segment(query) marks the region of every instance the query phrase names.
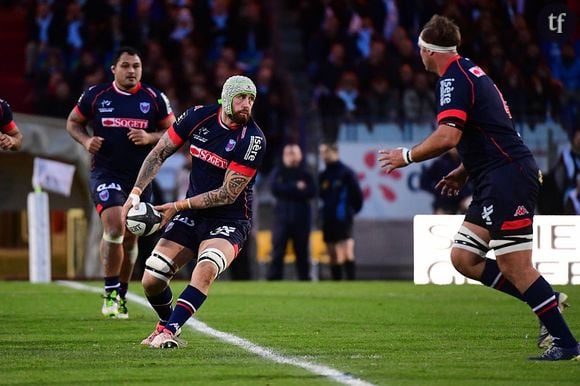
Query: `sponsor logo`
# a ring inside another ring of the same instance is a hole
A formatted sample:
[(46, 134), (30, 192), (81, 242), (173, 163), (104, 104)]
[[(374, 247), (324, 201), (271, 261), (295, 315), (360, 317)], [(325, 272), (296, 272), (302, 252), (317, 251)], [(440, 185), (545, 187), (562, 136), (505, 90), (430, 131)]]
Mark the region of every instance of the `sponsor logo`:
[(228, 143), (225, 148), (226, 152), (230, 152), (231, 151), (235, 148), (236, 144), (236, 141), (234, 139), (230, 139)]
[(486, 75), (484, 71), (478, 66), (475, 66), (469, 69), (469, 71), (477, 77), (480, 77)]
[(262, 143), (263, 139), (261, 137), (257, 136), (251, 136), (249, 146), (246, 153), (244, 157), (245, 160), (254, 161), (258, 152), (262, 147)]
[(105, 183), (98, 185), (97, 189), (97, 193), (98, 192), (108, 189), (112, 189), (116, 190), (121, 191), (121, 187), (120, 184), (112, 182), (112, 183), (107, 184)]
[(150, 110), (150, 103), (148, 102), (140, 102), (139, 107), (142, 113), (147, 114)]
[(106, 112), (110, 112), (114, 111), (114, 108), (110, 106), (112, 102), (109, 100), (102, 100), (100, 103), (100, 107), (98, 108), (99, 112), (103, 113)]
[(190, 227), (194, 227), (195, 225), (195, 224), (194, 220), (189, 218), (189, 217), (181, 215), (176, 215), (170, 225), (171, 225), (176, 221), (178, 221)]
[(494, 212), (493, 205), (489, 205), (491, 206), (484, 206), (482, 212), (481, 216), (484, 221), (485, 221), (486, 225), (491, 225), (492, 223), (491, 217), (490, 217), (493, 213)]
[(123, 127), (127, 128), (148, 129), (148, 120), (144, 119), (128, 118), (122, 118), (111, 117), (107, 118), (101, 118), (101, 125), (104, 127)]
[(446, 78), (441, 80), (440, 81), (440, 105), (442, 106), (451, 102), (451, 94), (454, 89), (453, 84), (453, 83), (455, 79), (453, 78)]
[(195, 111), (203, 107), (203, 105), (196, 105), (195, 107), (194, 105), (193, 111)]
[(514, 217), (523, 216), (529, 214), (528, 210), (523, 205), (519, 205), (516, 210), (514, 214)]
[(236, 231), (236, 227), (222, 226), (220, 227), (219, 227), (210, 232), (210, 235), (214, 236), (218, 235), (222, 235), (228, 237), (230, 236), (230, 234)]
[(225, 159), (214, 153), (204, 149), (202, 149), (194, 145), (190, 145), (190, 153), (192, 156), (209, 163), (217, 167), (222, 169), (226, 169), (228, 165), (228, 161)]
[(211, 131), (207, 128), (203, 126), (198, 130), (199, 134), (204, 135), (208, 135), (210, 132)]

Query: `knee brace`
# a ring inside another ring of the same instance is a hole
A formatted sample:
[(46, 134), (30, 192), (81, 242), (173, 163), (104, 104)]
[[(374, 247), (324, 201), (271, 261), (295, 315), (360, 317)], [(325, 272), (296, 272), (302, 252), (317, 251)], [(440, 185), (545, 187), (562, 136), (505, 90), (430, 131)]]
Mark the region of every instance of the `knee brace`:
[(490, 246), (494, 251), (495, 255), (502, 255), (514, 252), (520, 251), (531, 250), (533, 245), (533, 235), (531, 234), (524, 235), (504, 236), (494, 239), (490, 241)]
[(114, 244), (122, 244), (124, 239), (124, 236), (122, 235), (115, 237), (105, 232), (103, 232), (102, 239), (107, 242)]
[(167, 283), (171, 280), (176, 271), (176, 269), (173, 261), (166, 256), (157, 251), (153, 251), (150, 257), (146, 260), (145, 265), (145, 269), (148, 273), (157, 278)]
[(217, 270), (217, 274), (214, 276), (216, 277), (224, 271), (227, 267), (227, 260), (223, 252), (216, 248), (207, 248), (200, 254), (197, 260), (198, 264), (203, 261), (207, 261), (212, 263), (216, 266)]
[(472, 231), (466, 227), (462, 225), (459, 230), (454, 239), (454, 247), (467, 250), (480, 256), (485, 257), (491, 246), (483, 240)]

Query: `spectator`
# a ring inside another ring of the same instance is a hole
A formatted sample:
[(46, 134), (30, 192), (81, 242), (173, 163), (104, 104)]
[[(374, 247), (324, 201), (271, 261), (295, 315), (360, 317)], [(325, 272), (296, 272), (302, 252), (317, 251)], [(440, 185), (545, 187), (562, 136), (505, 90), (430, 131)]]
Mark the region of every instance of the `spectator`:
[(272, 172), (271, 182), (271, 188), (276, 201), (273, 213), (272, 243), (273, 243), (272, 259), (269, 269), (268, 280), (282, 280), (284, 276), (284, 259), (288, 242), (292, 240), (296, 259), (296, 271), (298, 280), (310, 280), (310, 269), (309, 242), (311, 227), (311, 212), (310, 201), (316, 194), (314, 177), (308, 172), (302, 162), (302, 152), (298, 144), (291, 143), (284, 147), (281, 166)]
[(326, 244), (330, 260), (331, 276), (333, 280), (341, 280), (343, 276), (342, 272), (344, 268), (347, 280), (355, 280), (355, 263), (353, 230), (354, 216), (362, 209), (363, 197), (361, 189), (354, 171), (339, 160), (338, 144), (334, 143), (325, 143), (320, 145), (320, 156), (326, 166), (325, 170), (319, 175), (319, 192), (321, 203), (321, 216), (323, 239)]

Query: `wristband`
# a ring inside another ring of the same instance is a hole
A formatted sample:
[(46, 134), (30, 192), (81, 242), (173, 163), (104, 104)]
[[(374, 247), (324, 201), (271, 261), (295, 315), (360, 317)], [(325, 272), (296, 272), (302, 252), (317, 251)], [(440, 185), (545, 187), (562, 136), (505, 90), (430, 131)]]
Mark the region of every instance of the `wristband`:
[(407, 149), (409, 148), (402, 147), (401, 149), (402, 153), (402, 156), (406, 165), (408, 165), (414, 162), (411, 156), (411, 150), (413, 149)]

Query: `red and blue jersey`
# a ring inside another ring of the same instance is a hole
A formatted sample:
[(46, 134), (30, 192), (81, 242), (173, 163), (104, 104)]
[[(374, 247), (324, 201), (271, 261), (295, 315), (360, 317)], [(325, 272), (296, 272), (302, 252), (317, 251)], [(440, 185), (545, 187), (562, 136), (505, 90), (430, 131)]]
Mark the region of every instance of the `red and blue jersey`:
[(437, 120), (439, 124), (445, 124), (462, 130), (462, 136), (457, 148), (470, 178), (476, 178), (481, 174), (526, 157), (532, 157), (532, 154), (514, 128), (509, 109), (500, 91), (491, 79), (484, 71), (469, 60), (458, 55), (451, 59), (439, 80), (436, 94), (439, 98)]
[(223, 123), (220, 117), (221, 109), (220, 105), (208, 105), (191, 107), (183, 113), (168, 131), (169, 136), (176, 145), (181, 146), (184, 142), (189, 142), (189, 152), (192, 158), (192, 166), (187, 197), (190, 197), (217, 189), (223, 185), (226, 170), (229, 169), (252, 178), (250, 182), (232, 205), (219, 206), (201, 210), (197, 213), (206, 217), (230, 219), (251, 219), (253, 195), (252, 190), (257, 170), (262, 162), (266, 147), (265, 135), (251, 118), (247, 124), (232, 128)]
[(93, 131), (93, 135), (104, 138), (103, 145), (93, 158), (93, 170), (128, 178), (135, 179), (145, 158), (152, 148), (152, 145), (135, 145), (127, 136), (129, 128), (142, 129), (148, 132), (160, 131), (159, 122), (173, 114), (170, 104), (166, 96), (156, 88), (140, 83), (129, 92), (119, 89), (113, 82), (89, 87), (80, 97), (74, 110), (88, 121)]
[(13, 120), (13, 115), (9, 103), (4, 100), (0, 99), (0, 133), (7, 133), (13, 130), (17, 126)]

